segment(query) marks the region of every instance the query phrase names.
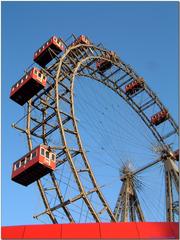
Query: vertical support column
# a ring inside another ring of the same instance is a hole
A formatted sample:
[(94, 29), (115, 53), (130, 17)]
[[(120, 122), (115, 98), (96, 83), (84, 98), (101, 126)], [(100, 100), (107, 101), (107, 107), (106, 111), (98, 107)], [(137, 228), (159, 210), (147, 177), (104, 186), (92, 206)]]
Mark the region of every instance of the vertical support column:
[(134, 204), (135, 206), (135, 200), (132, 195), (131, 197), (130, 195), (130, 210), (129, 208), (130, 212), (129, 214), (130, 214), (129, 218), (130, 216), (130, 221), (135, 222), (136, 222), (135, 208)]
[(129, 186), (130, 188), (129, 183), (129, 179), (128, 177), (125, 181), (125, 190), (123, 194), (124, 195), (123, 198), (124, 198), (123, 205), (122, 213), (121, 217), (121, 221), (123, 222), (127, 222), (128, 220), (128, 216), (129, 200), (129, 189), (130, 191)]
[(165, 182), (166, 200), (166, 220), (169, 222), (173, 222), (174, 220), (173, 202), (174, 201), (173, 196), (173, 194), (172, 187), (174, 183), (174, 185), (177, 192), (178, 194), (179, 192), (179, 175), (178, 168), (174, 161), (169, 156), (168, 158), (164, 160), (165, 176)]
[(126, 185), (123, 184), (119, 194), (118, 197), (114, 211), (114, 215), (116, 220), (118, 221), (119, 219), (120, 214), (122, 207), (122, 198), (124, 191), (124, 186)]
[(134, 199), (134, 203), (136, 210), (139, 221), (140, 221), (144, 222), (145, 220), (144, 216), (140, 203), (135, 189), (131, 189), (133, 190)]
[(172, 192), (172, 186), (170, 174), (168, 170), (165, 170), (165, 178), (166, 194), (166, 221), (169, 222), (173, 222), (173, 208), (172, 203), (173, 205)]

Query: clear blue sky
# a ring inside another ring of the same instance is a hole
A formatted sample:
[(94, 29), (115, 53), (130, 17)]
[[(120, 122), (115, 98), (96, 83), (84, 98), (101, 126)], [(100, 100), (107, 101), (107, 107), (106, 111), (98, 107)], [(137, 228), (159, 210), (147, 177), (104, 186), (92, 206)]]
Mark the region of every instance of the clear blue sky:
[(178, 2), (69, 2), (3, 2), (2, 5), (2, 225), (15, 225), (37, 223), (32, 218), (33, 214), (39, 212), (40, 199), (35, 183), (27, 188), (14, 183), (10, 179), (11, 175), (12, 163), (24, 154), (27, 149), (25, 145), (25, 138), (11, 128), (11, 123), (14, 122), (23, 115), (24, 109), (10, 100), (9, 97), (10, 88), (23, 74), (24, 69), (32, 63), (33, 59), (33, 54), (41, 44), (53, 35), (57, 35), (65, 39), (72, 33), (78, 35), (82, 34), (86, 35), (95, 43), (102, 42), (106, 48), (116, 51), (119, 56), (126, 62), (132, 65), (138, 73), (144, 77), (147, 82), (156, 93), (168, 109), (177, 122), (178, 115), (178, 108), (177, 104), (178, 98)]

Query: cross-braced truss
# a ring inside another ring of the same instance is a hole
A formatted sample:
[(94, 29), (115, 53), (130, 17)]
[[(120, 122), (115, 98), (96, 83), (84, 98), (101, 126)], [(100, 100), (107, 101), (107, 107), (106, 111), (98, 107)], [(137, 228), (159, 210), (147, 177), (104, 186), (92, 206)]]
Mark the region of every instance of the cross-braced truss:
[[(76, 214), (72, 213), (71, 206), (76, 205), (89, 211), (87, 215), (91, 216), (91, 221), (101, 222), (104, 219), (115, 222), (119, 220), (117, 210), (114, 214), (107, 201), (103, 195), (101, 189), (96, 180), (84, 150), (78, 128), (74, 107), (74, 81), (76, 76), (87, 77), (102, 83), (121, 97), (139, 116), (152, 133), (158, 143), (170, 157), (166, 159), (160, 158), (164, 163), (166, 175), (167, 215), (167, 221), (173, 221), (173, 198), (171, 189), (174, 182), (178, 192), (178, 172), (175, 161), (172, 155), (174, 150), (169, 144), (171, 137), (178, 136), (178, 126), (170, 115), (166, 122), (166, 127), (164, 135), (162, 136), (158, 126), (153, 125), (150, 120), (152, 113), (152, 109), (164, 110), (165, 107), (154, 92), (148, 86), (145, 81), (143, 87), (133, 94), (127, 95), (124, 90), (124, 86), (133, 80), (139, 78), (138, 74), (128, 65), (126, 64), (116, 55), (110, 59), (106, 57), (107, 50), (101, 45), (90, 44), (92, 45), (80, 44), (75, 46), (64, 43), (66, 50), (64, 53), (56, 57), (54, 62), (46, 68), (42, 68), (42, 71), (48, 76), (47, 87), (34, 97), (27, 103), (26, 126), (27, 127), (23, 128), (17, 124), (12, 126), (26, 134), (29, 150), (33, 149), (33, 141), (35, 140), (47, 145), (57, 153), (57, 167), (55, 171), (37, 182), (45, 207), (45, 211), (35, 216), (37, 218), (44, 214), (48, 215), (52, 222), (55, 223), (61, 222), (59, 216), (64, 216), (64, 221), (69, 222), (77, 222)], [(135, 189), (131, 187), (131, 181), (127, 178), (129, 180), (124, 181), (122, 190), (126, 199), (127, 195), (130, 206), (136, 199), (136, 205), (133, 210), (137, 212), (140, 221), (145, 221), (140, 207)], [(60, 180), (61, 172), (59, 171), (62, 167), (67, 168), (71, 171), (71, 176), (73, 179), (73, 187), (71, 193), (62, 193), (61, 181)], [(111, 71), (99, 72), (96, 67), (96, 61), (99, 59), (109, 60), (112, 64)], [(127, 204), (125, 204), (122, 215), (120, 221), (126, 221)], [(83, 222), (88, 218), (81, 213), (81, 218)], [(139, 96), (143, 94), (144, 101), (139, 102)], [(134, 213), (131, 213), (131, 220), (134, 221)]]

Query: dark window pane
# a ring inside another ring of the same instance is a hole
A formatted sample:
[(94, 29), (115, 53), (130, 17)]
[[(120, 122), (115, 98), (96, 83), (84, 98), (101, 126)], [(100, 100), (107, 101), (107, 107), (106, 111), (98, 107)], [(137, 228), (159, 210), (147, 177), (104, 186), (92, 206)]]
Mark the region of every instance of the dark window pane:
[(15, 170), (19, 168), (20, 164), (20, 162), (17, 162), (15, 165)]
[(32, 158), (35, 158), (36, 156), (36, 151), (32, 153)]
[(55, 156), (56, 155), (52, 154), (52, 161), (55, 161)]
[(45, 149), (41, 148), (41, 155), (44, 156), (44, 150)]
[(46, 151), (46, 158), (50, 159), (49, 158), (49, 153), (50, 152)]

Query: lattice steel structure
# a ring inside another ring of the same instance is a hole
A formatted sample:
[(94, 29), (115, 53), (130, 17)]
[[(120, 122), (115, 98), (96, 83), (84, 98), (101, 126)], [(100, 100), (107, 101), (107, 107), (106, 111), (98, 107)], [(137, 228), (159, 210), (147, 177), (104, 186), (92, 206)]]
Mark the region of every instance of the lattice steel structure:
[[(138, 74), (132, 69), (130, 65), (125, 64), (116, 54), (110, 59), (106, 57), (109, 51), (101, 44), (97, 45), (93, 44), (79, 44), (74, 46), (64, 41), (66, 50), (55, 58), (52, 64), (42, 69), (43, 73), (48, 77), (47, 83), (47, 87), (31, 99), (27, 104), (27, 113), (25, 117), (26, 123), (25, 129), (17, 124), (12, 125), (17, 129), (26, 134), (29, 150), (33, 149), (33, 143), (34, 139), (41, 143), (47, 145), (57, 153), (57, 171), (53, 172), (48, 175), (48, 181), (43, 178), (37, 181), (38, 186), (45, 208), (45, 210), (34, 217), (38, 218), (45, 214), (51, 219), (52, 223), (59, 223), (59, 216), (63, 214), (66, 222), (77, 222), (76, 216), (71, 212), (71, 206), (77, 202), (81, 202), (89, 212), (94, 222), (101, 222), (105, 216), (109, 222), (128, 221), (127, 214), (129, 206), (136, 202), (134, 209), (138, 214), (140, 222), (145, 220), (138, 200), (137, 194), (131, 184), (132, 176), (141, 171), (159, 162), (164, 162), (166, 189), (166, 197), (167, 221), (174, 221), (174, 207), (172, 187), (174, 185), (178, 193), (178, 176), (179, 174), (176, 161), (173, 154), (175, 150), (169, 143), (169, 140), (172, 136), (178, 138), (178, 126), (170, 115), (166, 121), (166, 133), (162, 136), (159, 130), (159, 126), (153, 125), (150, 120), (150, 109), (155, 106), (155, 109), (163, 110), (165, 107), (156, 95), (145, 82), (140, 90), (128, 96), (124, 90), (124, 86), (134, 80), (140, 78)], [(131, 172), (131, 177), (124, 177), (119, 201), (117, 201), (116, 209), (113, 211), (102, 193), (101, 189), (96, 180), (84, 149), (78, 129), (78, 125), (74, 108), (74, 81), (76, 76), (87, 77), (97, 81), (108, 87), (118, 95), (134, 110), (154, 136), (162, 150), (160, 158), (156, 161), (135, 172)], [(72, 193), (71, 197), (66, 200), (63, 196), (59, 182), (58, 168), (60, 169), (65, 163), (71, 171), (77, 187)], [(111, 71), (99, 72), (96, 67), (96, 61), (99, 59), (109, 60), (112, 64)], [(142, 93), (146, 96), (143, 103), (139, 103), (138, 98)], [(132, 211), (130, 221), (137, 221)], [(91, 199), (92, 195), (94, 199), (98, 202), (98, 208)], [(120, 211), (118, 206), (118, 202), (122, 202)], [(76, 36), (72, 35), (72, 41), (76, 40)], [(121, 219), (117, 216), (123, 211)], [(52, 139), (59, 139), (56, 142)]]

